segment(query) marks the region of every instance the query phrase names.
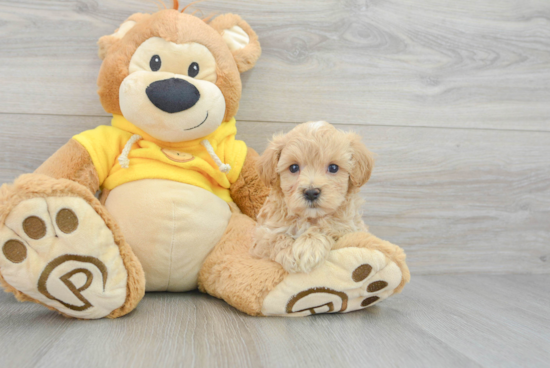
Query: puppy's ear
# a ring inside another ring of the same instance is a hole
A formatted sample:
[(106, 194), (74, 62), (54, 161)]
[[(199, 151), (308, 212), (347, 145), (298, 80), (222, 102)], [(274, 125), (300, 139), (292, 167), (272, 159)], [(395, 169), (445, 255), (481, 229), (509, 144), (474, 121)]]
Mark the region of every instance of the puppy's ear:
[(374, 160), (372, 152), (369, 151), (361, 141), (361, 137), (354, 133), (349, 133), (348, 136), (352, 150), (352, 162), (353, 166), (350, 175), (350, 181), (353, 186), (360, 187), (368, 181), (371, 175), (374, 164)]
[(264, 182), (266, 186), (270, 187), (276, 185), (278, 178), (277, 167), (278, 163), (282, 150), (285, 145), (285, 139), (283, 134), (278, 134), (280, 135), (275, 135), (265, 151), (264, 152), (259, 159), (257, 163), (257, 169), (260, 179)]
[(236, 14), (225, 14), (217, 17), (208, 24), (219, 32), (232, 53), (240, 73), (247, 71), (253, 67), (261, 54), (261, 49), (258, 37), (249, 24)]

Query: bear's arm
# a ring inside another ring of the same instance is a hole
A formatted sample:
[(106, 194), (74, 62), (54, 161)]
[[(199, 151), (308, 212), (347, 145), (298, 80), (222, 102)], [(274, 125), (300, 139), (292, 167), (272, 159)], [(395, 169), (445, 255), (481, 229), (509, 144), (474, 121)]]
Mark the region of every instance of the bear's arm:
[(230, 186), (230, 193), (233, 200), (244, 214), (255, 220), (270, 191), (260, 179), (256, 168), (256, 164), (259, 157), (258, 153), (249, 146), (243, 167), (237, 180)]
[(35, 172), (37, 174), (43, 174), (58, 179), (62, 178), (74, 181), (86, 187), (94, 194), (99, 190), (99, 181), (98, 174), (95, 168), (90, 155), (86, 149), (79, 143), (75, 139), (71, 139), (40, 166)]

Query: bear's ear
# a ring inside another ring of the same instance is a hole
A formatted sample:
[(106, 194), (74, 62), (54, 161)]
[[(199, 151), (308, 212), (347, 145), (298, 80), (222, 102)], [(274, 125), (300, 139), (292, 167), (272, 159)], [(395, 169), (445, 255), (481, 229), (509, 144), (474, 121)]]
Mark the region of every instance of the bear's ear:
[(261, 54), (261, 49), (258, 37), (247, 22), (244, 21), (240, 16), (233, 14), (226, 14), (217, 17), (208, 24), (221, 34), (223, 39), (232, 53), (240, 73), (247, 71), (253, 67)]
[(133, 20), (127, 20), (121, 24), (119, 28), (112, 34), (101, 37), (98, 41), (98, 56), (103, 60), (107, 54), (107, 50), (114, 44), (120, 40), (137, 22)]
[(117, 28), (113, 34), (101, 37), (98, 41), (98, 55), (102, 61), (105, 57), (109, 48), (123, 38), (126, 33), (135, 26), (137, 22), (146, 17), (150, 16), (149, 14), (135, 13), (120, 25), (118, 29)]

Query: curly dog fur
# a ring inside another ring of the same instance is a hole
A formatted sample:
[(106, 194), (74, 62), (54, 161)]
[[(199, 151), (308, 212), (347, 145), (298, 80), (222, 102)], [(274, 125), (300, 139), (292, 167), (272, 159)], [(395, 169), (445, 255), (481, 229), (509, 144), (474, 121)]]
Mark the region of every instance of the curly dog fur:
[(259, 213), (254, 245), (251, 249), (251, 254), (259, 258), (267, 258), (280, 263), (287, 272), (309, 272), (323, 262), (338, 239), (344, 235), (354, 232), (367, 230), (359, 212), (362, 202), (359, 195), (359, 189), (370, 177), (374, 163), (371, 152), (361, 143), (361, 139), (357, 134), (341, 132), (326, 122), (310, 122), (299, 125), (287, 134), (275, 136), (257, 164), (260, 178), (271, 188), (270, 195)]

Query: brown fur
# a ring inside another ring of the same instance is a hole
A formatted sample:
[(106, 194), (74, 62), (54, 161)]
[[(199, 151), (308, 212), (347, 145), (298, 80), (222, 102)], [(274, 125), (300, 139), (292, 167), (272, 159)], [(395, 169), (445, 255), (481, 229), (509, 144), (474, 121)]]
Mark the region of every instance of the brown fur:
[(350, 182), (352, 186), (358, 188), (367, 183), (371, 176), (374, 165), (374, 161), (373, 154), (361, 142), (361, 136), (351, 133), (347, 135), (350, 141), (350, 145), (352, 152), (352, 158), (354, 165), (350, 173)]
[[(207, 47), (212, 53), (216, 61), (218, 76), (216, 84), (224, 95), (226, 104), (225, 121), (236, 115), (241, 95), (241, 82), (239, 71), (244, 71), (249, 69), (253, 66), (260, 55), (261, 51), (257, 36), (248, 24), (237, 15), (229, 14), (221, 16), (213, 20), (209, 25), (199, 18), (189, 14), (183, 14), (173, 9), (166, 9), (153, 14), (135, 14), (127, 19), (137, 22), (122, 38), (111, 35), (102, 37), (99, 41), (99, 54), (104, 57), (98, 79), (98, 93), (105, 111), (115, 114), (121, 114), (119, 103), (119, 88), (122, 82), (129, 74), (128, 66), (132, 56), (139, 45), (151, 37), (159, 37), (172, 42), (178, 43), (197, 42)], [(219, 32), (223, 30), (222, 26), (237, 24), (249, 34), (251, 44), (242, 49), (232, 53), (224, 42)]]
[(111, 191), (107, 189), (103, 189), (100, 194), (99, 198), (100, 202), (103, 206), (105, 206), (107, 199)]
[(42, 164), (39, 168), (35, 170), (35, 173), (49, 176), (56, 179), (68, 179), (76, 182), (89, 189), (92, 193), (96, 193), (99, 189), (99, 178), (90, 156), (84, 147), (73, 138), (63, 146)]
[[(98, 56), (102, 61), (106, 56), (112, 46), (115, 46), (115, 49), (119, 44), (121, 39), (113, 35), (106, 35), (101, 37), (98, 41)], [(150, 14), (136, 13), (127, 18), (125, 22), (130, 21), (138, 22), (150, 16)], [(121, 28), (116, 28), (115, 33), (120, 29)]]
[[(360, 187), (367, 181), (371, 173), (373, 164), (372, 155), (361, 142), (357, 134), (340, 132), (327, 122), (303, 123), (287, 134), (275, 137), (273, 141), (259, 161), (259, 169), (265, 182), (273, 187), (270, 194), (258, 217), (258, 225), (255, 244), (251, 251), (253, 255), (278, 261), (288, 272), (308, 272), (323, 262), (337, 240), (345, 234), (367, 230), (359, 213), (361, 202), (358, 192)], [(320, 195), (315, 202), (310, 202), (305, 199), (305, 190), (314, 189), (320, 191)], [(330, 164), (337, 165), (338, 171), (334, 173), (328, 172)], [(293, 174), (289, 169), (293, 165), (298, 165), (299, 171)]]
[[(66, 196), (83, 198), (102, 218), (113, 234), (114, 239), (119, 248), (122, 259), (128, 274), (126, 302), (119, 308), (109, 314), (107, 318), (116, 318), (124, 315), (133, 310), (144, 296), (145, 288), (145, 277), (140, 263), (133, 253), (130, 247), (125, 241), (117, 224), (90, 191), (85, 187), (73, 181), (64, 179), (54, 179), (48, 176), (37, 174), (28, 174), (20, 176), (12, 185), (3, 184), (0, 188), (0, 224), (4, 224), (9, 213), (22, 201), (38, 197), (62, 197)], [(19, 301), (31, 301), (36, 303), (43, 304), (19, 291), (7, 283), (0, 274), (0, 281), (6, 292), (12, 292)], [(51, 311), (56, 309), (47, 306)]]
[(259, 156), (255, 150), (248, 148), (247, 154), (244, 165), (242, 169), (239, 177), (236, 182), (231, 185), (230, 192), (232, 198), (244, 214), (255, 220), (269, 193), (269, 189), (260, 178), (256, 169)]
[[(246, 216), (238, 213), (233, 213), (231, 220), (221, 241), (208, 256), (203, 265), (199, 275), (199, 290), (224, 300), (237, 309), (252, 316), (262, 316), (261, 310), (265, 298), (288, 274), (279, 264), (266, 259), (254, 259), (249, 253), (249, 246), (252, 244), (256, 223)], [(371, 234), (362, 231), (342, 236), (335, 244), (333, 249), (354, 247), (377, 250), (384, 254), (389, 260), (395, 262), (403, 273), (401, 284), (394, 290), (393, 294), (399, 293), (410, 280), (410, 273), (405, 261), (406, 255), (400, 247), (378, 238)]]
[(235, 14), (227, 14), (216, 17), (209, 25), (221, 33), (223, 30), (228, 29), (236, 25), (243, 29), (248, 34), (250, 38), (249, 44), (242, 49), (232, 52), (234, 58), (240, 73), (247, 71), (254, 67), (261, 54), (261, 49), (257, 34), (252, 29), (248, 23), (244, 21), (241, 17)]
[(287, 273), (279, 264), (266, 260), (253, 259), (249, 254), (249, 247), (253, 241), (253, 235), (256, 224), (250, 217), (237, 213), (233, 213), (225, 233), (219, 243), (212, 251), (204, 262), (200, 272), (198, 281), (200, 290), (218, 298), (221, 298), (234, 307), (250, 315), (260, 316), (263, 302), (268, 293), (284, 279)]

